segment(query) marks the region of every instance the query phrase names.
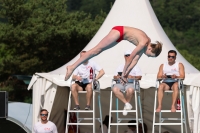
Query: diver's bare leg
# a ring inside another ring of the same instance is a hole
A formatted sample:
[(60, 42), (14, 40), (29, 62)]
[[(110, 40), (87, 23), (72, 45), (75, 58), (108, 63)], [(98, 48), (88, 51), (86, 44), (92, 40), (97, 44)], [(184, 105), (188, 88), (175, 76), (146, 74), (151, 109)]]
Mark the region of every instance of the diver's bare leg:
[(71, 75), (75, 69), (76, 68), (81, 64), (91, 58), (99, 54), (103, 51), (108, 49), (116, 45), (117, 44), (116, 39), (117, 41), (120, 35), (119, 31), (115, 30), (111, 30), (108, 35), (103, 38), (98, 44), (98, 45), (93, 48), (92, 49), (88, 51), (76, 61), (73, 65), (67, 66), (67, 72), (65, 78), (65, 80), (68, 80)]

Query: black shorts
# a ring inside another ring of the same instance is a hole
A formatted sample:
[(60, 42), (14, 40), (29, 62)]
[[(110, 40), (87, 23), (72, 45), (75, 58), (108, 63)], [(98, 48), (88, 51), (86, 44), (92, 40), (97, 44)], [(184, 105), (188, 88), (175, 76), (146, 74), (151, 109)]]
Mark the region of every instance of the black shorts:
[(83, 88), (83, 91), (85, 91), (86, 86), (90, 83), (83, 84), (82, 82), (76, 81), (74, 82), (79, 85), (79, 86)]
[(173, 89), (171, 88), (175, 82), (162, 82), (168, 85), (171, 91)]

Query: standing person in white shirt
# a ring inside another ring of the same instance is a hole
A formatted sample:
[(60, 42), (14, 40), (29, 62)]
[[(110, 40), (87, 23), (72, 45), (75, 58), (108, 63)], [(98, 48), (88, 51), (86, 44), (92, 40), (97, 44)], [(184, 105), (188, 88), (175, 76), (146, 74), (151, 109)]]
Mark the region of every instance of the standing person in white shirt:
[[(75, 104), (74, 110), (79, 110), (80, 108), (78, 98), (78, 91), (87, 91), (86, 98), (86, 105), (85, 110), (90, 110), (90, 104), (92, 96), (92, 82), (93, 80), (97, 80), (101, 78), (105, 73), (103, 69), (99, 65), (92, 61), (88, 60), (75, 69), (74, 74), (73, 72), (72, 80), (75, 80), (75, 82), (76, 83), (72, 84), (71, 89), (72, 95), (74, 99)], [(86, 52), (86, 51), (82, 51), (80, 54), (81, 58)], [(97, 71), (99, 72), (95, 78), (95, 71)]]
[(48, 111), (46, 109), (42, 109), (40, 112), (40, 115), (41, 121), (40, 121), (35, 124), (33, 129), (33, 133), (58, 133), (57, 130), (57, 129), (56, 125), (52, 122), (47, 120), (48, 115)]
[(156, 112), (160, 112), (162, 108), (162, 106), (163, 92), (167, 90), (173, 90), (172, 97), (171, 113), (172, 112), (176, 112), (176, 108), (175, 106), (178, 95), (178, 83), (176, 79), (176, 78), (180, 78), (184, 79), (185, 78), (185, 74), (184, 65), (182, 63), (178, 62), (176, 62), (176, 58), (177, 52), (174, 50), (170, 50), (168, 53), (168, 62), (165, 63), (160, 65), (159, 71), (157, 75), (158, 80), (159, 79), (163, 79), (163, 82), (159, 85), (158, 92), (158, 106), (156, 110)]
[[(127, 111), (125, 110), (131, 110), (132, 108), (132, 104), (131, 106), (130, 102), (134, 93), (134, 90), (133, 79), (138, 79), (139, 81), (142, 77), (142, 73), (139, 67), (136, 64), (134, 67), (130, 72), (127, 79), (128, 83), (124, 84), (124, 81), (120, 81), (122, 80), (121, 75), (121, 74), (123, 71), (124, 65), (126, 64), (123, 64), (119, 66), (116, 71), (114, 76), (115, 77), (113, 78), (118, 80), (118, 83), (113, 86), (112, 89), (112, 90), (116, 97), (120, 99), (125, 105), (124, 108), (123, 115), (127, 115)], [(125, 61), (127, 61), (131, 53), (131, 52), (132, 51), (129, 50), (125, 51), (124, 55)], [(120, 92), (122, 91), (126, 91), (126, 99), (123, 94), (123, 93)]]

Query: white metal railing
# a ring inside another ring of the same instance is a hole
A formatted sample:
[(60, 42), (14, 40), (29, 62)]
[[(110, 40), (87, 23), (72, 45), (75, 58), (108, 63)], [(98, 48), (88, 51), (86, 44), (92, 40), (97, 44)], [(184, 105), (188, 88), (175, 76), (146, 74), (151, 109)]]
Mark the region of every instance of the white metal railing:
[[(176, 110), (176, 112), (180, 113), (181, 117), (179, 118), (164, 118), (162, 117), (162, 113), (168, 113), (172, 111), (170, 110), (161, 110), (159, 113), (158, 111), (159, 115), (159, 122), (156, 122), (155, 120), (156, 114), (157, 98), (157, 94), (158, 84), (163, 80), (161, 79), (157, 79), (156, 83), (155, 96), (154, 106), (153, 117), (153, 122), (152, 133), (155, 133), (155, 126), (159, 126), (159, 133), (161, 133), (161, 126), (164, 125), (180, 125), (181, 127), (181, 133), (183, 133), (183, 125), (183, 123), (185, 127), (185, 131), (184, 133), (187, 133), (186, 115), (185, 109), (184, 94), (184, 89), (183, 80), (181, 79), (177, 79), (178, 81), (179, 92), (180, 98), (181, 108), (180, 110)], [(179, 123), (175, 122), (177, 123), (164, 123), (162, 122), (166, 121), (169, 120), (176, 121), (180, 121)], [(165, 91), (165, 93), (173, 93), (173, 90), (167, 90), (169, 91)]]

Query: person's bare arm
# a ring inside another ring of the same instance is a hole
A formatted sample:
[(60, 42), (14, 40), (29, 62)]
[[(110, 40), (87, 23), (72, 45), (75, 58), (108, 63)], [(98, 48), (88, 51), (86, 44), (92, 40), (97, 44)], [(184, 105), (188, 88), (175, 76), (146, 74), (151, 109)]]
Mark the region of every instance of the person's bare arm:
[(185, 72), (184, 65), (181, 63), (179, 63), (179, 75), (181, 76), (172, 75), (172, 78), (180, 78), (184, 79), (185, 77)]
[(136, 55), (134, 59), (132, 61), (130, 65), (127, 69), (124, 75), (124, 77), (127, 77), (128, 76), (130, 72), (137, 63), (140, 57), (142, 56), (143, 52), (140, 52), (140, 53)]
[(82, 81), (82, 78), (81, 77), (77, 75), (73, 75), (72, 78), (72, 80), (75, 80)]
[(72, 80), (76, 80), (77, 75), (73, 75), (72, 78)]
[(143, 51), (146, 46), (148, 42), (148, 40), (144, 41), (142, 42), (144, 43), (139, 43), (137, 46), (132, 52), (130, 56), (125, 63), (125, 66), (124, 67), (122, 76), (126, 78), (127, 78), (128, 75), (130, 71), (137, 63), (139, 59), (144, 52), (145, 51)]
[(118, 79), (122, 76), (118, 75), (117, 76), (113, 76), (114, 79)]
[(142, 76), (133, 76), (129, 75), (128, 78), (133, 79), (141, 80)]
[(185, 76), (185, 72), (184, 65), (181, 63), (179, 63), (179, 68), (180, 76), (177, 78), (183, 78), (184, 80)]
[(105, 73), (103, 69), (101, 69), (95, 79), (97, 80), (101, 78)]
[(163, 76), (163, 64), (161, 64), (159, 68), (159, 70), (157, 74), (157, 79), (165, 78)]

